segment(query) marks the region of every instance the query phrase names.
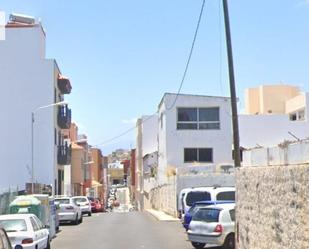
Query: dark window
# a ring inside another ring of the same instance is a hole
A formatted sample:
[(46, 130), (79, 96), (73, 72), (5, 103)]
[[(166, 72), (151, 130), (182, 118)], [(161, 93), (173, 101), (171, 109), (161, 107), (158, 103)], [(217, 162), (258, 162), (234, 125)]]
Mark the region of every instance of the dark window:
[(209, 192), (203, 191), (192, 191), (188, 193), (186, 197), (186, 203), (188, 206), (192, 206), (195, 202), (202, 201), (209, 201), (211, 200), (211, 196)]
[(57, 130), (58, 129), (54, 128), (54, 142), (56, 146), (57, 144)]
[(220, 122), (219, 107), (211, 107), (209, 108), (178, 108), (177, 121), (177, 129), (182, 130), (180, 129), (184, 130), (191, 129), (189, 130), (200, 129), (220, 129)]
[(198, 155), (197, 153), (198, 149), (194, 148), (187, 148), (189, 149), (184, 149), (184, 161), (187, 162), (191, 162), (198, 161)]
[(211, 148), (185, 148), (184, 151), (184, 161), (185, 163), (192, 162), (206, 162), (210, 163), (213, 162), (213, 149)]
[(213, 162), (213, 149), (211, 148), (202, 148), (198, 149), (199, 154), (198, 156), (199, 160), (197, 161), (202, 162)]
[(179, 108), (178, 111), (178, 121), (185, 121), (190, 122), (195, 121), (196, 123), (197, 119), (197, 108)]
[(219, 217), (220, 211), (219, 209), (212, 209), (206, 208), (208, 209), (201, 208), (193, 215), (192, 220), (197, 221), (213, 222), (217, 222), (219, 221)]
[(235, 221), (235, 210), (234, 209), (229, 211), (230, 215), (231, 221)]
[(217, 194), (217, 200), (220, 201), (235, 201), (235, 191), (227, 191), (225, 192), (221, 192)]

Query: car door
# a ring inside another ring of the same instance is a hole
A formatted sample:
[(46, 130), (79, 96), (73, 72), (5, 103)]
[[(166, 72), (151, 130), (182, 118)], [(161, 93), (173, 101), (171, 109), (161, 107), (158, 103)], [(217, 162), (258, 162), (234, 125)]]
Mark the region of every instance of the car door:
[(34, 244), (39, 246), (40, 236), (38, 224), (36, 222), (33, 217), (30, 217), (30, 221), (33, 229), (34, 239), (33, 237)]
[(39, 229), (38, 231), (40, 238), (39, 245), (38, 243), (39, 247), (40, 248), (45, 249), (47, 244), (48, 237), (48, 233), (47, 230), (40, 220), (36, 217), (35, 216), (33, 217), (37, 224)]

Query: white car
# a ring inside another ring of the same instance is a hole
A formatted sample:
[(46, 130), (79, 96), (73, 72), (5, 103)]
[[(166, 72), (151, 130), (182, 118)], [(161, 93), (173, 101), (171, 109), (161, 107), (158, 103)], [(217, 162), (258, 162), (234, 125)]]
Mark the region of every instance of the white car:
[(50, 249), (50, 243), (49, 230), (43, 226), (42, 222), (33, 214), (12, 214), (8, 215), (0, 215), (0, 227), (5, 229), (10, 240), (13, 248), (34, 249)]
[(74, 225), (79, 225), (77, 224), (82, 223), (83, 219), (81, 209), (74, 201), (71, 197), (63, 197), (59, 198), (55, 198), (55, 206), (56, 204), (59, 208), (57, 212), (58, 214), (60, 224), (61, 223), (66, 222), (70, 222), (76, 224)]
[(88, 216), (91, 216), (92, 215), (91, 206), (90, 202), (88, 198), (84, 196), (75, 196), (73, 197), (72, 198), (72, 199), (81, 209), (82, 214), (88, 214)]
[(199, 208), (197, 212), (193, 216), (189, 226), (188, 237), (192, 244), (195, 248), (200, 249), (204, 248), (206, 244), (213, 246), (221, 246), (225, 249), (235, 249), (235, 203), (232, 204), (221, 204), (204, 207)]

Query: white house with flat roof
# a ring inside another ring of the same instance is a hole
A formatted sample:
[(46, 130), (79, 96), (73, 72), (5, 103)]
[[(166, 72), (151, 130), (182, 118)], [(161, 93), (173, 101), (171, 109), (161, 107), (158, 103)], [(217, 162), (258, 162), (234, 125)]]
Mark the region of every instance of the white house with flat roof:
[(158, 115), (159, 119), (158, 126), (158, 180), (160, 184), (165, 183), (169, 171), (191, 166), (207, 166), (211, 168), (221, 164), (232, 164), (232, 131), (230, 98), (226, 97), (205, 96), (201, 95), (179, 94), (165, 93), (158, 107)]

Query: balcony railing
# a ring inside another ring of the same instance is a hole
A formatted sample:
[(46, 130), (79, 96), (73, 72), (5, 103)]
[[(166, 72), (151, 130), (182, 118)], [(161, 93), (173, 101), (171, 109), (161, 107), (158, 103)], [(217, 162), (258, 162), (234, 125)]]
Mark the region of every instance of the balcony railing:
[(58, 164), (61, 165), (67, 165), (71, 164), (71, 146), (65, 145), (59, 145), (58, 148), (58, 156), (57, 154)]
[(71, 92), (72, 87), (69, 79), (65, 77), (64, 77), (61, 75), (59, 75), (58, 80), (58, 87), (61, 93), (64, 94), (70, 94)]
[(69, 109), (67, 105), (63, 105), (58, 107), (58, 126), (63, 129), (69, 129), (71, 124), (71, 109)]

